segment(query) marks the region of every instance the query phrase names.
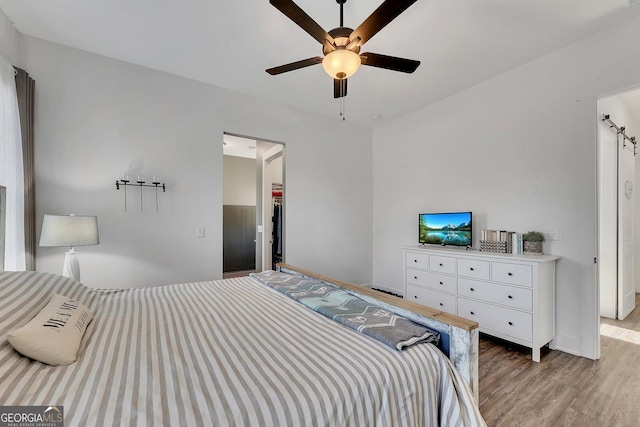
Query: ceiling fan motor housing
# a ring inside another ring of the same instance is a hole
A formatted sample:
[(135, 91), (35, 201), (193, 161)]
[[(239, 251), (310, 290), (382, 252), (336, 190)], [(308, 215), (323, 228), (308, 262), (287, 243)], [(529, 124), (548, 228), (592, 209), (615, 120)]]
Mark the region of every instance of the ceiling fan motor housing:
[[(338, 49), (345, 48), (350, 42), (349, 38), (354, 29), (346, 27), (338, 27), (329, 31), (328, 33), (334, 40), (335, 44), (335, 48), (332, 48), (332, 46), (323, 45), (323, 52), (325, 56), (336, 48)], [(360, 46), (356, 44), (350, 50), (356, 53), (360, 53)]]

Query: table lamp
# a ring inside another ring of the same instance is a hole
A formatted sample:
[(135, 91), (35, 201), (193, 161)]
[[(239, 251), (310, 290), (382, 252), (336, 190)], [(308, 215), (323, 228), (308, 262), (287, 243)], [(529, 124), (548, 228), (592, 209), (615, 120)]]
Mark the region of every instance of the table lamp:
[(80, 272), (79, 261), (74, 247), (81, 246), (95, 245), (99, 244), (99, 240), (97, 220), (97, 216), (55, 215), (51, 215), (45, 214), (44, 216), (40, 239), (39, 246), (44, 247), (69, 247), (70, 249), (66, 254), (63, 269), (63, 275), (74, 279), (80, 282)]

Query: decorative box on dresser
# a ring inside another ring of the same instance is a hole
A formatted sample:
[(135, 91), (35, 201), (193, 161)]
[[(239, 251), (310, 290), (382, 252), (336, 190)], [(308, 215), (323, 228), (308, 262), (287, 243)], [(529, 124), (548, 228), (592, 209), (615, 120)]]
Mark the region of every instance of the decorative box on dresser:
[(532, 360), (540, 362), (540, 348), (548, 343), (550, 348), (555, 349), (555, 263), (561, 257), (548, 255), (519, 255), (485, 252), (436, 246), (404, 248), (405, 298), (436, 309), (479, 322), (481, 332), (532, 348)]

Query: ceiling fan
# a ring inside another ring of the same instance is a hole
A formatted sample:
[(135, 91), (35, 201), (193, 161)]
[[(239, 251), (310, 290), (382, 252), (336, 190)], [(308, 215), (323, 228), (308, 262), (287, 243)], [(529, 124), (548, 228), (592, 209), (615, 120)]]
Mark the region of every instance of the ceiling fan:
[(271, 4), (323, 45), (323, 57), (318, 56), (272, 68), (266, 70), (270, 75), (275, 75), (322, 63), (325, 70), (334, 80), (334, 99), (347, 96), (347, 79), (356, 72), (360, 64), (408, 73), (413, 73), (420, 64), (420, 61), (401, 58), (367, 52), (360, 54), (360, 47), (403, 12), (418, 0), (386, 0), (363, 22), (354, 30), (343, 25), (343, 5), (348, 0), (335, 0), (340, 6), (340, 26), (327, 32), (297, 5), (291, 0), (270, 0)]

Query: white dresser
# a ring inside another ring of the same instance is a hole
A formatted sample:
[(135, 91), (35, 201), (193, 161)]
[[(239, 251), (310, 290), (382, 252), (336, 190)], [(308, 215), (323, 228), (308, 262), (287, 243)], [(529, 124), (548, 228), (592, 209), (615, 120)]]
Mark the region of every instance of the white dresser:
[(541, 347), (548, 343), (554, 349), (555, 327), (555, 262), (561, 257), (546, 255), (523, 255), (501, 254), (435, 246), (405, 248), (405, 283), (404, 298), (415, 302), (479, 322), (480, 331), (512, 342), (532, 348), (532, 359), (539, 363)]

